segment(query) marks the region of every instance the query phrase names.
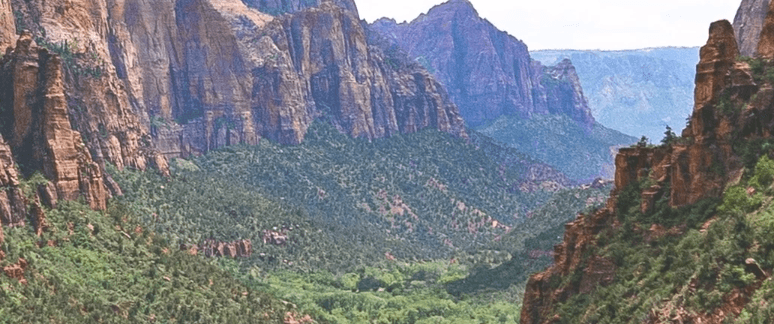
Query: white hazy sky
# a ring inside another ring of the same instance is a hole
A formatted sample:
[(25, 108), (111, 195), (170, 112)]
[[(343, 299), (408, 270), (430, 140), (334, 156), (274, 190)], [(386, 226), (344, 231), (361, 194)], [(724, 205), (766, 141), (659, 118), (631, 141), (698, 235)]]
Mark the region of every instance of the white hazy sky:
[[(546, 0), (539, 1), (515, 0), (470, 0), (481, 16), (487, 19), (500, 29), (525, 42), (531, 50), (546, 49), (603, 49), (610, 50), (668, 46), (701, 46), (707, 41), (709, 24), (715, 20), (726, 19), (732, 22), (741, 0)], [(409, 21), (446, 0), (355, 0), (362, 18), (370, 22), (382, 17), (395, 18), (398, 22)]]

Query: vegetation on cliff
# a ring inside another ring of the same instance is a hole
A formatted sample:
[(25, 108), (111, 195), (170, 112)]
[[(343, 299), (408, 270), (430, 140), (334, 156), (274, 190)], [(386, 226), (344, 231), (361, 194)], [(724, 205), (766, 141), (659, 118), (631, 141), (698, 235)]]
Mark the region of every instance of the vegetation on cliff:
[[(663, 145), (656, 147), (640, 146), (621, 150), (616, 160), (616, 188), (605, 207), (568, 224), (564, 242), (556, 248), (555, 264), (545, 271), (533, 276), (527, 286), (521, 323), (657, 323), (672, 322), (711, 323), (769, 323), (774, 321), (774, 306), (769, 302), (774, 293), (771, 276), (774, 265), (774, 246), (771, 235), (774, 230), (774, 161), (774, 140), (771, 133), (774, 74), (773, 55), (752, 58), (740, 57), (730, 22), (718, 21), (711, 25), (709, 42), (701, 50), (702, 58), (697, 68), (696, 101), (693, 114), (681, 138), (667, 130)], [(758, 49), (773, 49), (774, 38), (762, 37)], [(774, 10), (770, 12), (765, 31), (774, 30)]]

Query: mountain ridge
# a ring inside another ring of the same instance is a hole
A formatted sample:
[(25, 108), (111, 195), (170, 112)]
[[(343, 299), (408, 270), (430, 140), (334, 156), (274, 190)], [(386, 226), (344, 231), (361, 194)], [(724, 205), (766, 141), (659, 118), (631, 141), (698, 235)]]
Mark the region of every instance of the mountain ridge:
[(575, 65), (592, 113), (600, 123), (614, 129), (637, 137), (644, 135), (654, 141), (662, 139), (666, 124), (675, 129), (682, 126), (691, 109), (693, 97), (695, 67), (699, 59), (699, 49), (692, 47), (666, 47), (635, 50), (609, 51), (561, 50), (544, 50), (531, 52), (532, 58), (550, 64), (568, 57)]

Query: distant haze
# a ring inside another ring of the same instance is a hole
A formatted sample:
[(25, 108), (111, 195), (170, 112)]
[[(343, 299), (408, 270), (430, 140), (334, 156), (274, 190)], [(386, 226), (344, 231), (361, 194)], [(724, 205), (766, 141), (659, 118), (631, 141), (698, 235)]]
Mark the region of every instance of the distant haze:
[[(657, 0), (641, 1), (619, 0), (552, 0), (536, 1), (514, 0), (470, 0), (482, 17), (487, 19), (497, 27), (524, 41), (530, 50), (549, 49), (595, 49), (614, 50), (669, 46), (699, 46), (707, 42), (709, 23), (722, 19), (732, 21), (741, 0)], [(362, 18), (370, 22), (383, 17), (393, 18), (399, 22), (412, 20), (420, 14), (425, 13), (433, 6), (445, 2), (438, 0), (355, 0)]]

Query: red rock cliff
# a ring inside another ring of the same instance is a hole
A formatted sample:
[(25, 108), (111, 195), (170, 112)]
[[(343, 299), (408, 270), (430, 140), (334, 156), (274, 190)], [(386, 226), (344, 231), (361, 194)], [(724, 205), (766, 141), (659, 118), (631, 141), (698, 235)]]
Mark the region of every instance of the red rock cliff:
[[(616, 200), (621, 191), (633, 182), (649, 178), (654, 184), (641, 193), (643, 211), (651, 208), (667, 184), (671, 185), (670, 205), (676, 207), (694, 203), (704, 198), (719, 196), (727, 182), (738, 177), (742, 165), (733, 152), (730, 142), (735, 137), (751, 138), (771, 135), (769, 131), (772, 120), (774, 91), (756, 84), (746, 63), (736, 61), (739, 52), (731, 23), (719, 20), (710, 26), (708, 43), (701, 49), (701, 59), (697, 67), (694, 111), (688, 127), (682, 132), (683, 137), (679, 142), (654, 148), (642, 147), (622, 149), (616, 157), (615, 187), (605, 208), (590, 215), (581, 216), (575, 221), (567, 225), (563, 242), (556, 246), (554, 257), (555, 263), (547, 270), (531, 277), (527, 286), (521, 320), (522, 324), (551, 323), (562, 316), (554, 313), (554, 306), (577, 294), (590, 292), (597, 286), (612, 282), (616, 267), (608, 260), (593, 255), (585, 264), (580, 263), (583, 253), (596, 246), (596, 235), (605, 229), (616, 226)], [(558, 280), (582, 268), (580, 285), (562, 288), (552, 288), (551, 282)], [(739, 106), (740, 112), (735, 118), (722, 111), (730, 105)], [(774, 20), (765, 27), (774, 29)], [(765, 46), (766, 37), (761, 37), (761, 46)]]
[[(141, 169), (154, 167), (166, 173), (166, 158), (202, 153), (221, 146), (240, 143), (255, 144), (263, 136), (288, 144), (301, 143), (308, 126), (316, 118), (326, 118), (342, 131), (358, 137), (375, 138), (433, 127), (465, 138), (464, 122), (438, 82), (419, 65), (395, 62), (386, 48), (371, 42), (351, 0), (292, 3), (291, 14), (275, 17), (254, 10), (237, 0), (188, 0), (164, 1), (121, 0), (45, 1), (0, 0), (0, 47), (10, 49), (3, 57), (0, 72), (0, 92), (3, 118), (2, 133), (25, 177), (40, 170), (52, 183), (40, 198), (53, 205), (60, 199), (73, 199), (82, 195), (95, 208), (104, 208), (106, 198), (121, 191), (104, 171), (105, 163)], [(28, 29), (17, 43), (16, 34)]]

